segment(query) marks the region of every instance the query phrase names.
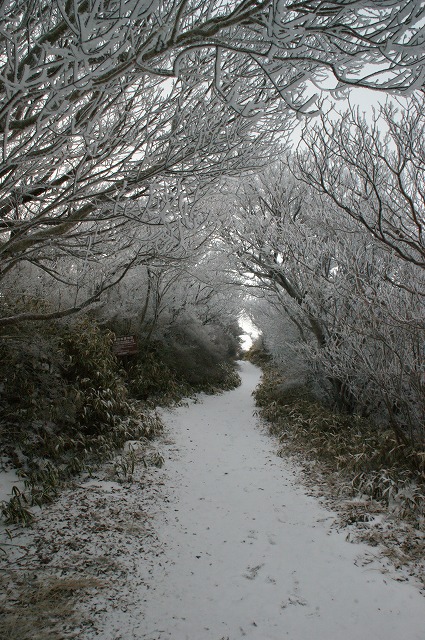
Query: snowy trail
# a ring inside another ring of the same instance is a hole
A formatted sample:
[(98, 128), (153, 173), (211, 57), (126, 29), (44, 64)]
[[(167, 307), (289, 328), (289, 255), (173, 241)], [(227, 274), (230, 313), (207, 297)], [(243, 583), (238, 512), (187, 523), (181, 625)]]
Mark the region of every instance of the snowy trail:
[(259, 429), (253, 416), (254, 405), (251, 393), (259, 381), (260, 371), (250, 363), (242, 363), (242, 387), (219, 396), (203, 397), (202, 402), (163, 413), (173, 441), (164, 471), (165, 508), (156, 516), (163, 553), (151, 572), (147, 587), (140, 584), (138, 598), (144, 612), (132, 629), (135, 638), (147, 640), (236, 640), (243, 637), (249, 640), (341, 640), (400, 640), (425, 640), (425, 601), (413, 585), (397, 582), (381, 573), (376, 566), (356, 564), (356, 559), (368, 550), (366, 546), (345, 542), (345, 535), (328, 531), (332, 515), (295, 483), (296, 470), (291, 463), (275, 456), (273, 441)]

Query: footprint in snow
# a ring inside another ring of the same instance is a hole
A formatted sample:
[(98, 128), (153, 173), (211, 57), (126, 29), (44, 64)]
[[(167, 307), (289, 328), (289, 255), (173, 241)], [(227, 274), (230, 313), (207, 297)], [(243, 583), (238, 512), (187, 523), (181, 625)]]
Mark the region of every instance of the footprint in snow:
[(257, 576), (259, 572), (264, 565), (264, 563), (263, 563), (256, 566), (247, 568), (247, 573), (244, 574), (244, 578), (245, 577), (250, 580), (254, 580)]
[(293, 572), (293, 592), (289, 596), (281, 605), (281, 609), (286, 609), (289, 605), (302, 606), (307, 606), (308, 604), (307, 600), (300, 596), (299, 591), (299, 581), (296, 575), (296, 571)]
[(308, 602), (303, 598), (295, 594), (289, 596), (287, 600), (281, 604), (281, 609), (285, 609), (290, 605), (294, 605), (307, 606)]

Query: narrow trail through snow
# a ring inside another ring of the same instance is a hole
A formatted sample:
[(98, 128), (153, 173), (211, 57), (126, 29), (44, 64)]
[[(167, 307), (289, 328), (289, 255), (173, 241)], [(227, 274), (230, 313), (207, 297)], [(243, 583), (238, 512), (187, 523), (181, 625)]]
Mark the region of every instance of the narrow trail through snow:
[(163, 551), (140, 595), (143, 612), (133, 633), (135, 637), (147, 640), (236, 640), (240, 638), (251, 640), (365, 640), (425, 640), (425, 600), (413, 585), (398, 582), (382, 574), (376, 566), (355, 563), (368, 547), (346, 542), (344, 534), (328, 530), (333, 515), (296, 483), (297, 470), (291, 463), (276, 456), (273, 441), (257, 426), (251, 394), (259, 380), (260, 370), (248, 363), (241, 363), (242, 387), (218, 396), (203, 396), (201, 402), (162, 413), (174, 444), (169, 444), (164, 476), (165, 507), (157, 514), (157, 525)]

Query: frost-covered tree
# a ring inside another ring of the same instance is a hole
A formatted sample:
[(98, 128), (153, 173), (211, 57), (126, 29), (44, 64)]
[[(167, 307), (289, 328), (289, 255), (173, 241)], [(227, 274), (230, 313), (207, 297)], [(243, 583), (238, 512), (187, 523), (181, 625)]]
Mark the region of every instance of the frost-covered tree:
[[(352, 84), (400, 91), (423, 85), (423, 10), (414, 2), (339, 0), (326, 2), (275, 0), (260, 1), (150, 0), (5, 0), (0, 6), (0, 75), (2, 82), (0, 125), (2, 134), (0, 180), (0, 274), (8, 275), (23, 264), (77, 287), (73, 274), (89, 271), (89, 265), (102, 263), (106, 272), (92, 295), (80, 300), (74, 308), (90, 302), (124, 276), (131, 265), (147, 263), (150, 252), (131, 238), (165, 227), (165, 237), (184, 213), (198, 187), (183, 185), (188, 176), (198, 176), (202, 188), (220, 176), (262, 163), (272, 133), (288, 129), (288, 109), (302, 114), (312, 105), (311, 85), (332, 74), (336, 80), (336, 90)], [(126, 257), (106, 270), (107, 258), (116, 253)], [(160, 234), (156, 234), (155, 252), (164, 244)]]
[(288, 167), (294, 160), (290, 157), (286, 162), (272, 167), (249, 185), (239, 185), (227, 197), (226, 208), (232, 207), (233, 225), (226, 234), (226, 239), (239, 258), (239, 272), (251, 291), (259, 290), (253, 310), (254, 318), (273, 354), (294, 375), (293, 367), (295, 362), (297, 377), (304, 368), (304, 375), (317, 385), (343, 410), (369, 415), (390, 425), (400, 440), (420, 441), (424, 439), (423, 424), (425, 415), (422, 346), (425, 335), (423, 326), (424, 304), (420, 291), (423, 281), (421, 268), (393, 252), (358, 221), (344, 214), (329, 197), (296, 182)]
[(224, 327), (235, 326), (242, 303), (241, 283), (228, 263), (228, 255), (219, 249), (216, 236), (217, 224), (211, 224), (195, 230), (192, 236), (184, 239), (184, 251), (175, 250), (173, 258), (152, 261), (149, 266), (141, 265), (133, 268), (126, 278), (108, 291), (104, 304), (98, 307), (96, 314), (99, 319), (119, 331), (135, 333), (141, 336), (145, 342), (151, 338), (165, 333), (189, 317), (204, 325), (220, 325)]
[[(232, 202), (232, 219), (223, 232), (223, 236), (235, 250), (239, 260), (237, 268), (247, 287), (271, 291), (278, 296), (284, 295), (295, 307), (303, 309), (303, 327), (312, 333), (320, 345), (326, 341), (326, 332), (320, 321), (319, 315), (306, 297), (306, 264), (313, 277), (321, 271), (326, 276), (332, 265), (322, 255), (322, 240), (320, 232), (321, 219), (317, 209), (324, 212), (324, 207), (318, 198), (314, 199), (305, 187), (293, 178), (283, 164), (277, 163), (249, 183), (232, 183), (223, 208), (227, 209)], [(311, 224), (308, 211), (312, 208), (316, 211), (315, 222)], [(316, 221), (320, 226), (315, 229)]]
[[(51, 311), (42, 313), (27, 310), (18, 315), (14, 314), (1, 318), (0, 325), (12, 324), (16, 319), (60, 317), (72, 310), (80, 309), (95, 301), (99, 304), (99, 295), (103, 293), (100, 302), (110, 306), (111, 296), (118, 308), (134, 303), (134, 296), (131, 291), (140, 274), (152, 273), (170, 264), (178, 265), (193, 253), (196, 253), (216, 227), (205, 207), (199, 206), (201, 188), (195, 179), (193, 191), (189, 192), (187, 183), (167, 192), (167, 185), (163, 184), (162, 198), (157, 197), (143, 217), (143, 224), (138, 224), (137, 219), (115, 219), (112, 224), (96, 226), (87, 235), (86, 242), (81, 243), (82, 237), (78, 231), (72, 235), (72, 249), (60, 251), (63, 245), (45, 243), (43, 259), (33, 260), (28, 255), (3, 273), (2, 290), (4, 294), (35, 296), (49, 303)], [(129, 301), (120, 299), (116, 295), (129, 295)], [(123, 280), (134, 272), (126, 287)], [(112, 294), (112, 290), (118, 287), (117, 294)]]

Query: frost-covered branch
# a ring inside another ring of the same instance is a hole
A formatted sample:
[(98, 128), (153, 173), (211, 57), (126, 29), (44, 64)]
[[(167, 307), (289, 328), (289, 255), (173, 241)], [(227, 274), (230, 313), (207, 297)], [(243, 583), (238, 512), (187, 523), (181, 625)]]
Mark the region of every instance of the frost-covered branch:
[(328, 197), (345, 213), (365, 226), (372, 235), (405, 260), (425, 268), (425, 123), (424, 96), (419, 94), (409, 99), (407, 106), (398, 112), (392, 102), (381, 108), (373, 123), (369, 125), (363, 116), (348, 110), (338, 121), (323, 113), (318, 124), (304, 129), (294, 171), (296, 176)]

